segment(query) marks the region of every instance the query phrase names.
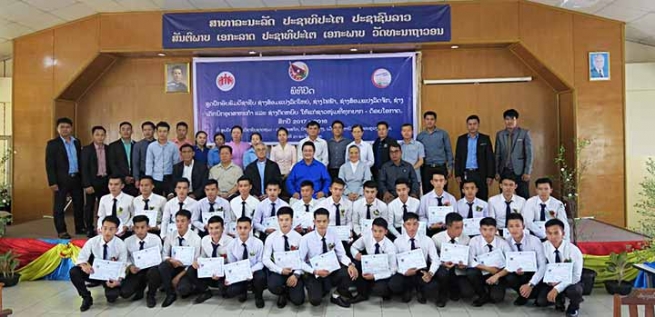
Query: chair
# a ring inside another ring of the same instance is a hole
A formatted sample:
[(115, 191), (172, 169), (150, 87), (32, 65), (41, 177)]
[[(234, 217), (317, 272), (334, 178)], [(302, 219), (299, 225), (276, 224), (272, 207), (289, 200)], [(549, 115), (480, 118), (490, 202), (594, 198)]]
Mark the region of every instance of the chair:
[(627, 296), (621, 296), (617, 294), (614, 295), (614, 312), (613, 317), (621, 317), (621, 305), (627, 305), (629, 309), (629, 317), (638, 317), (638, 306), (642, 305), (645, 306), (645, 317), (655, 317), (654, 313), (655, 299), (655, 289), (635, 289)]
[(10, 309), (4, 309), (2, 303), (2, 289), (4, 285), (4, 283), (0, 283), (0, 317), (3, 317), (11, 315), (14, 312)]

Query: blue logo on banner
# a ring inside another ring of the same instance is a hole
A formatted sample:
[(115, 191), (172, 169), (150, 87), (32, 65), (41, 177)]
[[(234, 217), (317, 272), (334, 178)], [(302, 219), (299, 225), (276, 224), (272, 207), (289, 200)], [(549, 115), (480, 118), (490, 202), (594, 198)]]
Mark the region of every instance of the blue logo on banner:
[(451, 40), (451, 14), (449, 5), (417, 5), (411, 6), (313, 9), (305, 9), (264, 11), (173, 13), (163, 14), (163, 48), (168, 49), (244, 47), (361, 44), (411, 43), (428, 42), (443, 42)]

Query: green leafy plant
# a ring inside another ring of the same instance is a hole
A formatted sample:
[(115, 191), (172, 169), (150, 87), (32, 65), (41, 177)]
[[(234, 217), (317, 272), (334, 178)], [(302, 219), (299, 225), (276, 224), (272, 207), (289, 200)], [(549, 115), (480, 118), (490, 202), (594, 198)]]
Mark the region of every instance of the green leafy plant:
[(0, 211), (0, 237), (4, 236), (6, 232), (6, 225), (12, 222), (12, 214), (6, 211)]
[(647, 174), (644, 179), (640, 184), (641, 190), (639, 194), (642, 199), (633, 206), (636, 208), (636, 212), (644, 218), (640, 221), (638, 227), (632, 229), (650, 237), (655, 237), (655, 160), (649, 158), (646, 162), (646, 168)]
[(613, 252), (610, 255), (610, 260), (605, 262), (607, 271), (613, 273), (617, 275), (617, 281), (619, 285), (623, 282), (626, 270), (632, 266), (632, 263), (628, 259), (627, 255), (627, 251), (624, 251), (618, 254)]
[(0, 255), (0, 274), (5, 277), (11, 277), (15, 275), (15, 271), (19, 264), (18, 255), (11, 250), (6, 253)]
[(568, 165), (566, 158), (566, 149), (564, 145), (560, 145), (557, 156), (554, 161), (560, 169), (556, 178), (560, 182), (561, 198), (566, 207), (567, 213), (567, 217), (573, 219), (571, 231), (573, 243), (577, 242), (579, 238), (577, 232), (578, 212), (580, 208), (579, 199), (579, 185), (588, 166), (588, 161), (580, 159), (582, 152), (591, 144), (591, 140), (587, 139), (577, 139), (575, 143), (575, 157), (576, 161), (573, 167)]

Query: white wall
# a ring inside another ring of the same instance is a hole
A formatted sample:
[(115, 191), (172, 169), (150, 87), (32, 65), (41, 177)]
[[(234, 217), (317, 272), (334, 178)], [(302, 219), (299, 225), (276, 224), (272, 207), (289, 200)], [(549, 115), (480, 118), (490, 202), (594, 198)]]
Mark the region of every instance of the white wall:
[(655, 62), (655, 47), (627, 41), (625, 43), (625, 61), (627, 64), (634, 63), (642, 63)]

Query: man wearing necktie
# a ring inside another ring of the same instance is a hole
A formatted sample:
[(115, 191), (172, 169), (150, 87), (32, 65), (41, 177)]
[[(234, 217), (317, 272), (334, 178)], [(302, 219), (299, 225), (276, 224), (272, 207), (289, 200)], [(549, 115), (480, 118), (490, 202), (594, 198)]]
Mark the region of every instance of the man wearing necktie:
[(543, 225), (547, 221), (554, 218), (561, 220), (565, 226), (565, 238), (570, 237), (570, 227), (567, 218), (567, 214), (563, 203), (559, 200), (551, 196), (553, 188), (552, 181), (548, 178), (540, 178), (535, 181), (537, 194), (526, 201), (524, 209), (525, 224), (532, 234), (545, 241), (546, 235)]
[[(473, 296), (473, 290), (465, 275), (465, 271), (468, 266), (468, 262), (461, 262), (457, 263), (450, 261), (446, 262), (442, 262), (436, 274), (439, 287), (438, 297), (436, 303), (438, 307), (444, 307), (449, 299), (456, 301), (463, 297), (468, 298)], [(453, 212), (448, 214), (445, 219), (446, 226), (446, 230), (438, 233), (432, 237), (432, 239), (440, 252), (442, 259), (444, 256), (443, 247), (448, 244), (468, 245), (470, 240), (468, 236), (463, 234), (463, 217), (458, 213)]]
[(590, 80), (609, 80), (609, 74), (605, 72), (605, 68), (609, 70), (609, 67), (606, 68), (605, 58), (605, 54), (609, 53), (597, 53), (593, 54), (590, 54), (590, 63), (592, 66), (590, 69)]
[[(370, 226), (366, 229), (362, 227), (362, 220), (372, 221), (377, 218), (382, 218), (386, 220), (389, 218), (388, 206), (381, 200), (377, 199), (377, 184), (373, 181), (368, 181), (364, 183), (363, 198), (358, 200), (353, 203), (352, 216), (352, 225), (355, 236), (358, 237), (365, 233), (370, 235)], [(366, 230), (366, 232), (362, 231)]]
[(288, 204), (278, 197), (281, 191), (279, 180), (270, 180), (266, 185), (266, 192), (267, 198), (260, 202), (256, 209), (252, 222), (253, 222), (255, 231), (258, 232), (260, 240), (265, 241), (268, 235), (277, 230), (272, 226), (272, 222), (275, 218), (277, 210), (283, 207), (288, 207)]
[(253, 277), (252, 279), (231, 284), (226, 283), (226, 295), (229, 299), (238, 296), (239, 302), (245, 302), (247, 298), (248, 285), (252, 285), (253, 292), (255, 296), (256, 307), (261, 309), (265, 305), (262, 293), (266, 287), (266, 275), (262, 259), (264, 248), (262, 241), (251, 235), (252, 225), (252, 219), (245, 217), (237, 219), (237, 232), (238, 236), (230, 245), (228, 252), (228, 264), (245, 260), (249, 262)]
[[(218, 195), (219, 193), (218, 184), (216, 180), (209, 180), (204, 186), (204, 198), (200, 199), (194, 208), (192, 216), (193, 222), (192, 221), (193, 226), (197, 231), (199, 236), (203, 237), (207, 235), (208, 230), (207, 225), (208, 220), (213, 216), (217, 215), (224, 219), (230, 220), (226, 217), (231, 211), (230, 203)], [(224, 223), (229, 224), (229, 221), (225, 220)]]

